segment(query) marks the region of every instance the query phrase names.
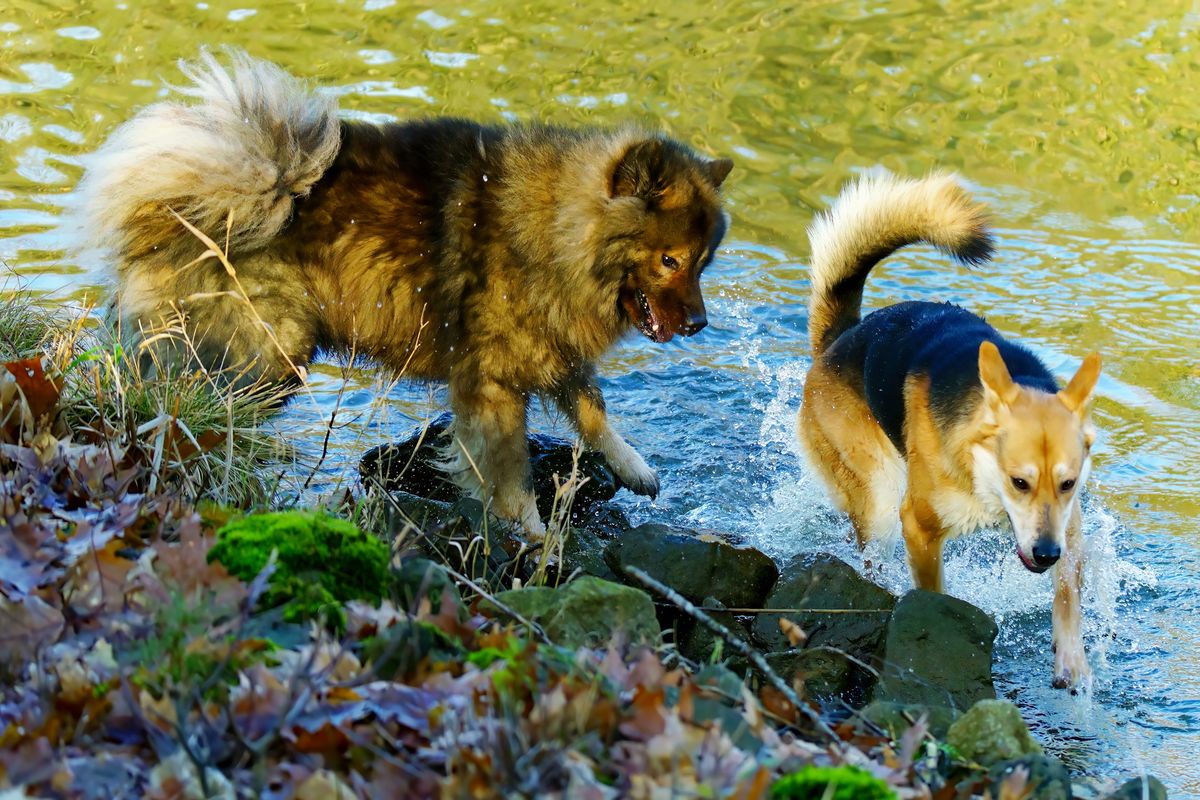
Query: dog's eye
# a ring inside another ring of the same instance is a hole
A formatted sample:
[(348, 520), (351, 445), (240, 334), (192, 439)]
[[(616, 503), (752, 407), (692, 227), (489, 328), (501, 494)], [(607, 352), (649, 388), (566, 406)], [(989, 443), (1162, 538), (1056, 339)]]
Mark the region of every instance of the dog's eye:
[(1069, 479), (1063, 481), (1060, 487), (1061, 492), (1066, 493), (1072, 490), (1076, 483), (1075, 479)]
[(1012, 476), (1011, 479), (1012, 484), (1019, 492), (1028, 492), (1030, 488), (1029, 482), (1024, 479), (1016, 476)]
[(661, 260), (663, 266), (673, 270), (679, 268), (679, 262), (673, 257), (667, 254), (663, 254)]

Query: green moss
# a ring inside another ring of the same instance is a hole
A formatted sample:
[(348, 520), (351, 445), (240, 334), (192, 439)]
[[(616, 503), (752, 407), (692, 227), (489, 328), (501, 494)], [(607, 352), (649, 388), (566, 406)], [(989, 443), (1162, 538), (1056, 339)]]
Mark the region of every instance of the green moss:
[(771, 800), (894, 800), (896, 794), (885, 782), (856, 767), (851, 766), (829, 767), (808, 766), (796, 772), (781, 778), (772, 785)]
[(389, 549), (385, 544), (346, 521), (318, 512), (288, 511), (253, 515), (231, 521), (217, 532), (218, 541), (208, 554), (209, 561), (218, 561), (232, 574), (247, 582), (252, 581), (266, 564), (273, 549), (278, 551), (276, 569), (262, 602), (269, 606), (286, 605), (284, 618), (289, 621), (325, 617), (338, 627), (345, 623), (340, 605), (355, 598), (378, 604), (388, 583)]

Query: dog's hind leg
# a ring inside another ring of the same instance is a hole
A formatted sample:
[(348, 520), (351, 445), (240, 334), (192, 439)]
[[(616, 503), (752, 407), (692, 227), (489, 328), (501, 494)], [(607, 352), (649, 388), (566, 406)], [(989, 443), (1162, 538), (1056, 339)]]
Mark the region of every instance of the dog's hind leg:
[(806, 382), (804, 402), (799, 417), (799, 433), (809, 461), (828, 488), (835, 506), (848, 514), (860, 548), (877, 542), (886, 546), (892, 541), (898, 524), (898, 513), (904, 470), (900, 456), (874, 420), (865, 404), (857, 394), (819, 366), (814, 366)]
[(1073, 505), (1066, 533), (1066, 545), (1064, 556), (1057, 564), (1055, 578), (1056, 590), (1052, 616), (1055, 665), (1052, 685), (1056, 688), (1065, 688), (1075, 685), (1087, 677), (1090, 673), (1080, 627), (1080, 595), (1082, 584), (1083, 548), (1079, 502), (1077, 498)]
[(603, 452), (612, 469), (623, 484), (635, 493), (653, 498), (657, 496), (660, 486), (658, 476), (637, 451), (612, 429), (607, 418), (605, 402), (591, 365), (586, 365), (563, 382), (554, 393), (555, 403), (570, 419), (587, 447)]
[(485, 502), (491, 500), (493, 514), (517, 522), (533, 537), (539, 538), (545, 534), (545, 527), (538, 513), (530, 479), (529, 454), (526, 436), (526, 396), (520, 392), (497, 382), (476, 376), (452, 379), (450, 385), (450, 399), (455, 418), (449, 431), (450, 441), (445, 451), (445, 468), (455, 482), (472, 496)]

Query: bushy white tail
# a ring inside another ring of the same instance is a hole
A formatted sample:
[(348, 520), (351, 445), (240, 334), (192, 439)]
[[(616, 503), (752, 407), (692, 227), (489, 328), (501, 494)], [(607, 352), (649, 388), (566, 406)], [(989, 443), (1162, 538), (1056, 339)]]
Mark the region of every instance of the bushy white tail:
[(921, 242), (933, 245), (965, 264), (985, 263), (992, 255), (993, 241), (987, 229), (983, 205), (974, 202), (951, 173), (939, 173), (920, 180), (900, 178), (885, 172), (863, 177), (845, 187), (831, 208), (818, 215), (808, 230), (812, 255), (809, 318), (810, 343), (815, 354), (823, 351), (839, 334), (860, 320), (862, 292), (867, 275), (876, 264), (901, 247)]
[(219, 243), (225, 244), (227, 222), (231, 217), (230, 248), (248, 252), (266, 245), (290, 219), (294, 198), (305, 195), (331, 164), (341, 144), (335, 99), (309, 91), (304, 84), (268, 62), (253, 59), (240, 50), (228, 49), (228, 70), (207, 50), (196, 60), (179, 64), (190, 85), (173, 88), (182, 97), (151, 105), (117, 130), (89, 160), (80, 189), (80, 212), (86, 243), (110, 250), (120, 265), (154, 251), (159, 258), (172, 251), (174, 242), (192, 238), (170, 211), (175, 211)]

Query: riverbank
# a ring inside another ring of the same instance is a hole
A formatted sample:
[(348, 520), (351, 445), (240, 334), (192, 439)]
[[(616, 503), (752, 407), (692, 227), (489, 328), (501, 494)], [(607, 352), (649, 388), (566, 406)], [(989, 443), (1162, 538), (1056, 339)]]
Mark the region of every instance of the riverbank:
[(253, 427), (270, 405), (260, 397), (223, 395), (205, 375), (162, 382), (140, 372), (120, 348), (88, 337), (81, 326), (16, 299), (1, 314), (0, 420), (5, 541), (0, 556), (0, 673), (0, 788), (32, 797), (188, 797), (473, 796), (652, 797), (667, 791), (722, 797), (811, 797), (832, 786), (849, 797), (1101, 797), (1117, 786), (1075, 780), (1032, 739), (1014, 706), (992, 699), (991, 650), (996, 628), (986, 614), (957, 599), (915, 591), (896, 599), (832, 556), (813, 552), (782, 565), (726, 534), (653, 525), (631, 527), (608, 501), (619, 488), (601, 459), (543, 439), (537, 481), (555, 499), (546, 545), (532, 549), (506, 525), (418, 471), (404, 446), (369, 456), (357, 487), (321, 510), (271, 507), (270, 479), (287, 449)]

